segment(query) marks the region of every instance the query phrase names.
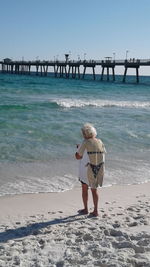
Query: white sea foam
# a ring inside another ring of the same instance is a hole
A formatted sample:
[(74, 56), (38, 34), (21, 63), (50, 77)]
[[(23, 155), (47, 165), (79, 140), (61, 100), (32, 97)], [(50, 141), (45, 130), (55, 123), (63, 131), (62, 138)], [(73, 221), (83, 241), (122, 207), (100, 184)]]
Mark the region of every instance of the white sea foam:
[[(29, 170), (30, 175), (24, 173), (23, 167), (25, 166), (21, 165), (21, 169), (24, 175), (19, 174), (19, 168), (16, 167), (18, 174), (16, 177), (15, 173), (11, 176), (11, 180), (7, 178), (10, 172), (12, 173), (12, 168), (8, 171), (7, 175), (3, 172), (5, 179), (5, 183), (1, 185), (0, 196), (7, 195), (20, 194), (33, 193), (60, 192), (64, 191), (69, 190), (75, 186), (79, 186), (78, 177), (70, 173), (62, 175), (48, 176), (42, 176), (43, 172), (39, 172), (39, 176), (35, 176), (39, 169), (31, 174)], [(106, 187), (116, 184), (126, 185), (127, 184), (138, 184), (149, 181), (150, 174), (149, 165), (148, 163), (143, 164), (142, 162), (137, 164), (134, 162), (130, 165), (128, 160), (124, 160), (124, 165), (122, 161), (118, 162), (114, 161), (112, 167), (107, 160), (107, 164), (105, 174), (104, 182), (103, 186)], [(31, 169), (31, 166), (28, 165), (28, 169)], [(45, 173), (46, 171), (46, 167), (45, 165)], [(33, 166), (36, 168), (36, 165)]]
[(90, 106), (99, 107), (114, 107), (131, 108), (150, 108), (150, 102), (148, 101), (124, 101), (106, 100), (93, 100), (95, 99), (88, 101), (90, 100), (73, 99), (63, 98), (61, 99), (54, 99), (49, 101), (52, 103), (57, 103), (57, 105), (58, 105), (65, 108), (74, 108)]
[(138, 138), (138, 135), (133, 132), (134, 131), (128, 130), (127, 133), (128, 133), (130, 137), (137, 138)]
[(36, 193), (55, 192), (60, 192), (64, 191), (69, 190), (74, 186), (76, 181), (77, 181), (77, 178), (70, 174), (66, 174), (63, 176), (55, 176), (50, 178), (48, 177), (43, 177), (25, 176), (21, 176), (15, 177), (13, 182), (8, 182), (1, 186), (0, 195), (0, 196), (5, 195), (21, 194), (30, 193)]

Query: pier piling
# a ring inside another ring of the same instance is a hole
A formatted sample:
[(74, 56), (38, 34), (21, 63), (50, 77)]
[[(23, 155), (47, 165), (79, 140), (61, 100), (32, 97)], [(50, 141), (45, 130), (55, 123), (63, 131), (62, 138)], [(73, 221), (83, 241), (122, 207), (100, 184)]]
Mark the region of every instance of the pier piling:
[(113, 62), (110, 60), (104, 60), (106, 61), (102, 61), (102, 68), (101, 79), (103, 82), (104, 72), (106, 67), (107, 75), (107, 81), (111, 80), (109, 79), (110, 77), (110, 72), (109, 71), (111, 68), (112, 72), (113, 81), (115, 81), (115, 69), (114, 71), (115, 66), (115, 62), (113, 60)]
[(136, 71), (136, 82), (139, 83), (139, 71), (138, 71), (140, 66), (140, 62), (138, 59), (135, 63), (135, 61), (129, 61), (125, 60), (125, 69), (123, 78), (123, 82), (127, 81), (126, 80), (126, 77), (128, 68), (134, 68)]
[[(42, 61), (38, 60), (34, 61), (27, 61), (23, 60), (19, 61), (14, 61), (8, 58), (7, 58), (2, 61), (0, 61), (1, 71), (3, 73), (20, 74), (29, 75), (31, 74), (31, 70), (35, 69), (36, 75), (47, 76), (48, 74), (49, 67), (53, 67), (54, 78), (55, 77), (65, 78), (80, 79), (80, 67), (83, 67), (82, 79), (84, 79), (87, 68), (91, 68), (92, 75), (94, 80), (96, 79), (95, 68), (97, 66), (101, 66), (102, 69), (101, 74), (101, 81), (105, 80), (104, 79), (104, 73), (106, 68), (106, 80), (110, 82), (110, 76), (112, 76), (112, 80), (115, 81), (115, 68), (118, 66), (124, 66), (123, 82), (125, 82), (127, 74), (128, 68), (133, 68), (136, 72), (136, 82), (139, 83), (139, 66), (150, 66), (150, 59), (138, 60), (112, 60), (111, 57), (106, 57), (106, 60), (86, 60), (80, 61), (82, 60), (75, 61), (68, 58), (64, 61)], [(111, 75), (110, 73), (111, 70)]]

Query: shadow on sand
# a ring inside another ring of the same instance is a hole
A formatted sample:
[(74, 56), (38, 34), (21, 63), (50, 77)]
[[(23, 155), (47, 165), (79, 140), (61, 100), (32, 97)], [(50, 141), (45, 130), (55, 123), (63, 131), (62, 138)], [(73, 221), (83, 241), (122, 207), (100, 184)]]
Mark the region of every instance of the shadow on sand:
[(69, 216), (64, 218), (56, 219), (49, 221), (45, 222), (41, 222), (29, 224), (26, 226), (13, 229), (9, 229), (5, 231), (0, 233), (0, 243), (6, 242), (9, 240), (11, 240), (25, 237), (26, 236), (32, 235), (34, 236), (42, 234), (40, 231), (40, 230), (49, 226), (60, 224), (70, 223), (75, 221), (84, 220), (88, 218), (88, 216), (84, 216), (84, 217), (79, 214), (75, 214), (77, 215)]

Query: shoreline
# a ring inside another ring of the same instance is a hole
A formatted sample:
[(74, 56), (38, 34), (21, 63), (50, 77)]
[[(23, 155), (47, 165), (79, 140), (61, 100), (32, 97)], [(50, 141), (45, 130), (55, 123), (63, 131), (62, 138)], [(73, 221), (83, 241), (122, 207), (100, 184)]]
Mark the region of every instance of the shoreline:
[[(80, 215), (77, 211), (82, 208), (81, 188), (77, 188), (59, 193), (50, 193), (30, 194), (7, 196), (0, 197), (0, 248), (0, 266), (22, 266), (26, 267), (31, 266), (45, 266), (58, 267), (83, 266), (128, 267), (137, 266), (150, 267), (150, 217), (149, 213), (150, 209), (150, 182), (145, 184), (126, 186), (116, 186), (101, 188), (99, 191), (100, 198), (99, 203), (99, 217), (93, 217), (89, 215)], [(93, 207), (91, 192), (89, 192), (89, 213)]]
[[(1, 195), (0, 193), (0, 199), (6, 197), (18, 196), (27, 195), (32, 195), (36, 194), (34, 195), (43, 194), (53, 194), (62, 193), (73, 190), (74, 189), (79, 189), (81, 186), (79, 181), (78, 181), (70, 188), (59, 191), (49, 191), (30, 192), (14, 193), (9, 193), (3, 194)], [(107, 188), (118, 187), (118, 186), (121, 187), (133, 186), (145, 184), (149, 184), (150, 182), (149, 180), (147, 180), (143, 182), (139, 182), (131, 184), (113, 184), (103, 185), (102, 188), (99, 187), (98, 189)]]

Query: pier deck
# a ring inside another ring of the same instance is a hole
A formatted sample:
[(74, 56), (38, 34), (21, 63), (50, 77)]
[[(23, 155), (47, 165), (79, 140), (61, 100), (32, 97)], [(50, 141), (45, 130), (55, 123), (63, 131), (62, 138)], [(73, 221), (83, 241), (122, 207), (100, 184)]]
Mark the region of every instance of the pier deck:
[[(107, 76), (106, 74), (107, 80), (108, 82), (110, 78), (110, 71), (112, 71), (112, 77), (114, 82), (115, 80), (115, 68), (118, 66), (123, 66), (124, 68), (123, 80), (121, 81), (125, 82), (126, 80), (127, 70), (130, 68), (135, 69), (136, 81), (138, 84), (139, 80), (139, 68), (142, 66), (150, 66), (150, 59), (144, 59), (138, 60), (140, 59), (134, 60), (136, 59), (124, 60), (82, 60), (74, 61), (76, 60), (52, 61), (42, 61), (38, 60), (32, 61), (24, 61), (26, 60), (18, 61), (13, 61), (10, 59), (5, 59), (2, 61), (0, 61), (1, 71), (2, 73), (21, 74), (26, 74), (30, 75), (31, 73), (31, 69), (35, 71), (36, 75), (40, 75), (47, 76), (48, 72), (53, 72), (55, 77), (76, 78), (76, 76), (79, 80), (81, 77), (84, 78), (87, 68), (91, 68), (92, 70), (93, 75), (93, 79), (95, 79), (95, 67), (100, 66), (102, 70), (101, 71), (101, 80), (105, 79), (104, 78), (104, 73), (106, 69)], [(82, 67), (83, 71), (82, 76), (80, 70), (80, 69)]]

